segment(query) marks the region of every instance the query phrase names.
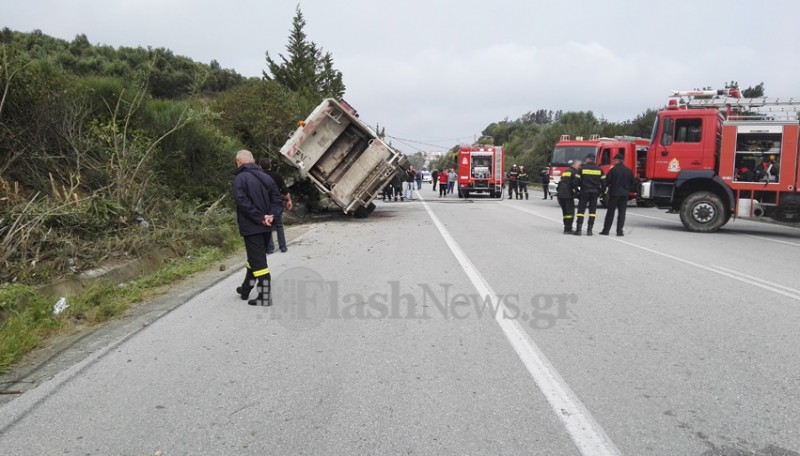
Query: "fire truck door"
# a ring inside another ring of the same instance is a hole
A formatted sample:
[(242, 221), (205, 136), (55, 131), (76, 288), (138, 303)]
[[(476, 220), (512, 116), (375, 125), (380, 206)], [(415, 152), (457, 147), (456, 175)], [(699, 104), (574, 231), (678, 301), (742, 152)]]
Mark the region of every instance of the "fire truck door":
[(707, 148), (703, 147), (702, 118), (684, 117), (677, 118), (667, 115), (662, 118), (656, 145), (656, 151), (653, 165), (653, 179), (674, 179), (680, 171), (691, 169), (713, 169), (714, 165), (713, 146), (711, 148), (711, 157), (705, 157)]

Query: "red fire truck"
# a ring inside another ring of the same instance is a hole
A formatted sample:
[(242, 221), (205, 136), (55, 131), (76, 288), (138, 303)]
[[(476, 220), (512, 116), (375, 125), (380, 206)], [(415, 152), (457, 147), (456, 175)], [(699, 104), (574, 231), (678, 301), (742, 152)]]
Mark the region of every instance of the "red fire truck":
[(719, 230), (733, 216), (748, 217), (769, 217), (782, 222), (800, 222), (800, 194), (796, 191), (800, 180), (800, 161), (798, 157), (798, 141), (800, 130), (798, 115), (800, 99), (741, 98), (737, 88), (717, 91), (675, 91), (665, 110), (659, 111), (646, 157), (644, 182), (641, 187), (641, 197), (680, 214), (681, 221), (689, 231), (712, 232)]
[[(620, 153), (625, 157), (624, 164), (633, 170), (636, 178), (642, 175), (644, 171), (641, 166), (645, 160), (647, 146), (650, 141), (644, 138), (628, 136), (602, 137), (598, 135), (592, 135), (589, 140), (585, 140), (581, 137), (577, 137), (572, 141), (568, 135), (562, 135), (553, 150), (549, 168), (550, 182), (548, 187), (550, 195), (555, 195), (557, 187), (562, 172), (569, 168), (574, 160), (584, 160), (587, 155), (594, 155), (596, 163), (606, 174), (613, 164), (613, 157)], [(630, 197), (636, 197), (635, 192)]]
[(458, 159), (458, 198), (468, 198), (475, 193), (486, 193), (491, 198), (502, 198), (502, 192), (504, 184), (504, 163), (505, 155), (503, 146), (473, 144), (475, 145), (463, 145), (459, 147)]

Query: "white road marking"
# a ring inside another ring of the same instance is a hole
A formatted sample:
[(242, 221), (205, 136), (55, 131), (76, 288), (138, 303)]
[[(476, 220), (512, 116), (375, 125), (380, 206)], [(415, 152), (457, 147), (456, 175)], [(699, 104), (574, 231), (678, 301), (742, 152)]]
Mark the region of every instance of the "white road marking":
[[(735, 234), (765, 241), (800, 247), (800, 243), (796, 243), (792, 242), (773, 239), (765, 237), (742, 233), (735, 233)], [(683, 223), (678, 220), (672, 220), (664, 218), (655, 217), (631, 212), (627, 212), (627, 215), (634, 215), (632, 216), (647, 218), (665, 222), (681, 224)]]
[(761, 240), (773, 242), (782, 244), (795, 246), (800, 248), (800, 244), (791, 242), (774, 239), (754, 235), (746, 234), (741, 234), (747, 237), (750, 237)]
[(483, 296), (489, 296), (500, 305), (495, 315), (496, 321), (525, 366), (536, 384), (565, 428), (581, 454), (585, 456), (619, 456), (621, 453), (546, 357), (517, 320), (503, 318), (507, 309), (492, 288), (430, 208), (426, 201), (420, 196), (422, 203), (441, 235), (475, 288)]
[[(795, 300), (800, 301), (800, 292), (796, 290), (748, 276), (745, 274), (719, 267), (706, 266), (695, 262), (645, 247), (614, 237), (608, 237), (607, 239), (617, 242), (660, 256), (694, 267), (733, 279), (789, 298)], [(551, 221), (557, 221), (532, 211), (520, 208), (508, 204), (507, 206), (542, 218)]]
[(800, 297), (800, 290), (780, 285), (779, 284), (762, 279), (756, 277), (745, 273), (729, 269), (718, 265), (714, 265), (714, 267), (722, 271), (745, 278), (762, 284), (770, 289), (778, 288), (793, 294)]

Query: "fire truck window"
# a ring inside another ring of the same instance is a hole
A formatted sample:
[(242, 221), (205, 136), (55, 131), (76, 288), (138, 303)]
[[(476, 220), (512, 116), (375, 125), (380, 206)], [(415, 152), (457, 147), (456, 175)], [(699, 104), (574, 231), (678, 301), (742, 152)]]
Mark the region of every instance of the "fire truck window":
[(701, 141), (702, 125), (702, 119), (679, 119), (675, 122), (676, 126), (676, 133), (675, 142), (684, 142), (695, 143)]
[(670, 146), (673, 142), (673, 136), (674, 122), (672, 118), (666, 117), (663, 122), (662, 129), (662, 135), (661, 144), (664, 146)]
[(734, 180), (740, 182), (754, 182), (779, 183), (782, 135), (780, 133), (739, 133), (737, 137), (735, 160)]
[(600, 161), (599, 165), (607, 165), (611, 163), (611, 149), (609, 148), (606, 148), (602, 149)]

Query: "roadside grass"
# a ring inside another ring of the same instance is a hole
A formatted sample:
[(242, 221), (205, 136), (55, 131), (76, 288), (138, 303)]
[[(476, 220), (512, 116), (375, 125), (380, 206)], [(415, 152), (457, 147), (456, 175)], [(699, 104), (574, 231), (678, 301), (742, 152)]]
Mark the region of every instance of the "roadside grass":
[(0, 371), (5, 369), (53, 336), (72, 333), (83, 326), (92, 326), (121, 316), (127, 309), (136, 304), (168, 292), (165, 286), (176, 282), (198, 272), (208, 269), (210, 265), (226, 257), (240, 246), (240, 238), (229, 236), (216, 246), (204, 246), (191, 249), (183, 256), (169, 260), (155, 272), (119, 285), (104, 283), (90, 287), (85, 292), (70, 299), (66, 310), (57, 316), (53, 312), (53, 300), (44, 298), (35, 287), (29, 285), (13, 284), (0, 285)]

